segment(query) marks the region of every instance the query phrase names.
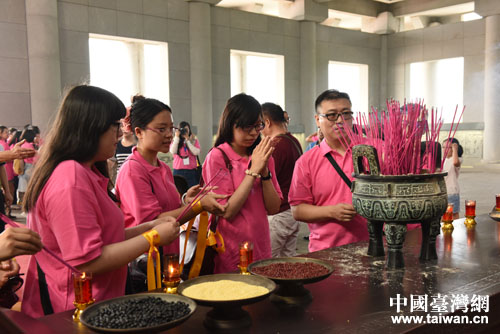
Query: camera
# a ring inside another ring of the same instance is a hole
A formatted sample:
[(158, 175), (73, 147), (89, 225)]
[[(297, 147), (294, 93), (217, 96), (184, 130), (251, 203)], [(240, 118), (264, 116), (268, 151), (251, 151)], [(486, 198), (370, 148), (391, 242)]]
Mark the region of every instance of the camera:
[(181, 128), (180, 131), (180, 135), (183, 136), (189, 133), (189, 130), (185, 128)]

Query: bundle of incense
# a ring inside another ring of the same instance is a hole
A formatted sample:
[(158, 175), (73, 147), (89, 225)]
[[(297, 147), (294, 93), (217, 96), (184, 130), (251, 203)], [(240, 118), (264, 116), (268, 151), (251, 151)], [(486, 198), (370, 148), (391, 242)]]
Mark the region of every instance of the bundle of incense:
[[(419, 174), (423, 172), (435, 173), (437, 168), (436, 163), (439, 141), (439, 134), (444, 121), (435, 108), (429, 112), (423, 104), (423, 100), (419, 100), (415, 103), (404, 103), (402, 107), (396, 100), (389, 100), (387, 104), (387, 111), (380, 112), (372, 107), (372, 112), (367, 115), (357, 115), (353, 122), (353, 128), (345, 128), (335, 124), (334, 129), (337, 133), (342, 144), (346, 150), (356, 145), (362, 144), (371, 145), (376, 149), (381, 166), (380, 170), (382, 175), (400, 175)], [(459, 109), (457, 105), (447, 140), (453, 139), (463, 114), (465, 106), (456, 124), (455, 120)], [(450, 145), (445, 150), (443, 158), (439, 167), (442, 169)], [(422, 155), (421, 149), (422, 145), (426, 149)], [(425, 140), (424, 144), (420, 143)]]
[[(208, 194), (209, 190), (210, 190), (219, 182), (224, 178), (225, 174), (225, 173), (221, 167), (217, 172), (204, 186), (193, 199), (189, 202), (181, 213), (177, 218), (177, 222), (180, 222), (185, 215), (191, 210), (194, 205)], [(217, 179), (220, 173), (221, 177)]]
[[(74, 272), (81, 274), (82, 274), (82, 272), (73, 266), (71, 265), (61, 258), (56, 254), (49, 249), (44, 246), (42, 246), (43, 250), (45, 251), (55, 259), (67, 267)], [(0, 218), (5, 222), (11, 226), (14, 227), (22, 227), (16, 223), (6, 216), (4, 214), (0, 213)]]

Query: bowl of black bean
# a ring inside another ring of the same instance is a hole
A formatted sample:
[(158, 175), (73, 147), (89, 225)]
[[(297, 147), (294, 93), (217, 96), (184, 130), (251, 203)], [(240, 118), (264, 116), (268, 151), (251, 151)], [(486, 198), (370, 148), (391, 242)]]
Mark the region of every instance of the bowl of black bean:
[(93, 330), (108, 333), (151, 333), (166, 330), (178, 326), (192, 315), (196, 308), (196, 303), (192, 300), (184, 296), (161, 293), (143, 293), (141, 294), (129, 295), (115, 298), (99, 302), (92, 305), (83, 311), (80, 318), (81, 323)]

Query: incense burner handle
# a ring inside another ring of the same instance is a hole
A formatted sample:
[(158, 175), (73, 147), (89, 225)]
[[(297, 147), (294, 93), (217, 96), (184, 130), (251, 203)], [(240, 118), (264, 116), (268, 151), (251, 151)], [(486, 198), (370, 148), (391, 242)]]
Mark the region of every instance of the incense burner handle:
[(367, 172), (364, 167), (363, 162), (363, 158), (367, 158), (370, 175), (375, 176), (380, 176), (380, 166), (378, 158), (377, 151), (374, 146), (368, 145), (355, 145), (352, 150), (352, 155), (354, 170), (355, 175), (360, 175)]

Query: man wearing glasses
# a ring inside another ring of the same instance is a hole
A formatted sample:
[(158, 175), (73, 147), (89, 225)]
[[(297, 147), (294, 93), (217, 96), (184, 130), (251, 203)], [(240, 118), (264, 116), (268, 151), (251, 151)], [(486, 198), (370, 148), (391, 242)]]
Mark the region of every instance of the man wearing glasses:
[[(315, 103), (316, 114), (315, 115), (316, 123), (324, 135), (324, 140), (317, 146), (305, 153), (296, 163), (289, 193), (289, 200), (294, 218), (299, 221), (307, 222), (310, 230), (310, 239), (309, 248), (310, 252), (369, 239), (365, 218), (357, 215), (352, 204), (352, 196), (349, 183), (352, 179), (353, 166), (352, 154), (345, 129), (348, 127), (352, 128), (353, 116), (349, 94), (333, 90), (327, 90), (319, 95)], [(338, 170), (333, 165), (337, 165)]]

